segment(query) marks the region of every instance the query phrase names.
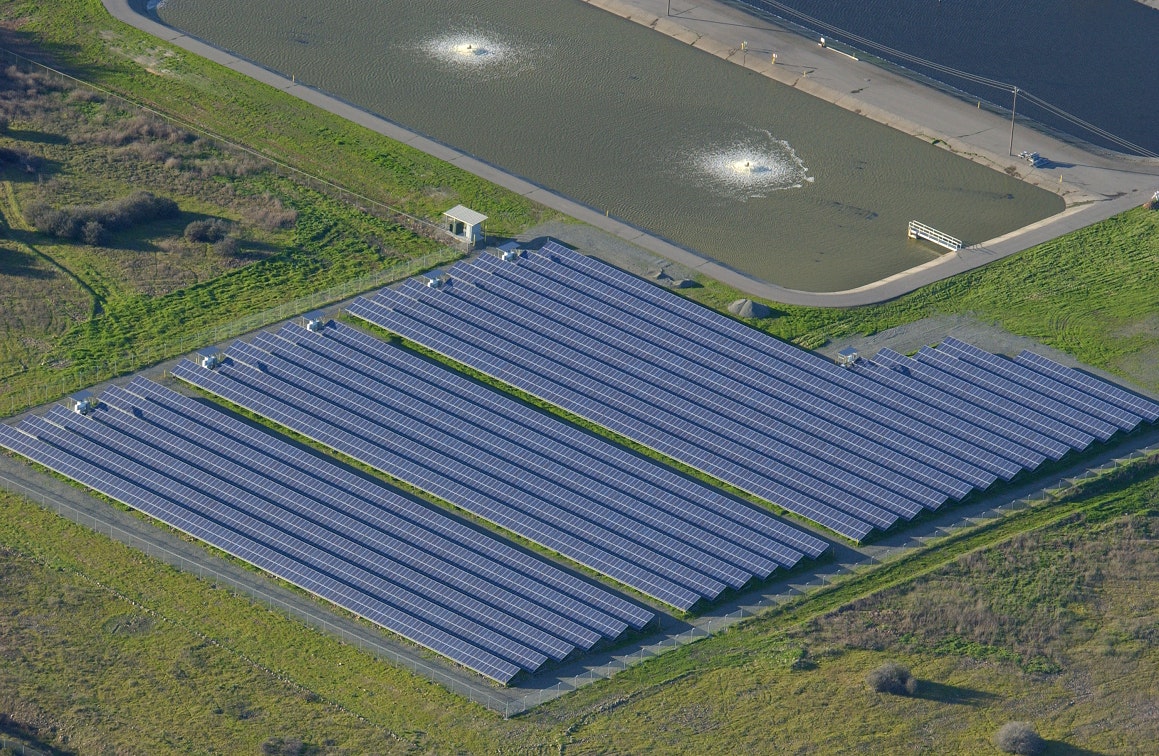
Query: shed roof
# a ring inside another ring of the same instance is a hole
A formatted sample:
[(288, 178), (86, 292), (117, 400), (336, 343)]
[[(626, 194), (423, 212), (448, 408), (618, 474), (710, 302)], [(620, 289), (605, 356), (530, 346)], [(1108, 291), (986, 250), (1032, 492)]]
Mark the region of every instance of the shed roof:
[(488, 217), (462, 205), (458, 205), (445, 212), (444, 215), (469, 225), (477, 225), (488, 219)]

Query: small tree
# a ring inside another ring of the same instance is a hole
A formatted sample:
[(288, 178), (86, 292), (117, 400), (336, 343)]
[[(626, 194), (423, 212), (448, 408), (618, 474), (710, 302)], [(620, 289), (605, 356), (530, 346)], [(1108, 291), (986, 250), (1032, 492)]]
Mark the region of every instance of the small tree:
[(917, 690), (917, 681), (912, 675), (908, 668), (895, 662), (889, 662), (873, 670), (866, 678), (867, 685), (875, 692), (896, 695), (914, 695)]
[(995, 743), (1003, 752), (1025, 756), (1036, 756), (1045, 750), (1046, 742), (1036, 731), (1033, 725), (1027, 722), (1008, 722), (999, 729), (995, 736)]

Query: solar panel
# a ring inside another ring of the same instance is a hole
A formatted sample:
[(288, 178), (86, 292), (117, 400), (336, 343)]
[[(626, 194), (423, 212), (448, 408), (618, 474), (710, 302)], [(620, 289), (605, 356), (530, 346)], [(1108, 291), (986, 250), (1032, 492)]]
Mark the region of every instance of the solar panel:
[(939, 351), (946, 351), (962, 360), (1003, 378), (1031, 389), (1043, 395), (1080, 408), (1094, 416), (1113, 424), (1123, 430), (1131, 430), (1142, 421), (1138, 415), (1119, 408), (1107, 402), (1079, 391), (1051, 378), (1044, 376), (1014, 362), (989, 353), (948, 336), (939, 346)]
[(847, 370), (550, 241), (542, 250), (508, 261), (486, 256), (454, 266), (443, 286), (435, 290), (412, 281), (354, 302), (350, 313), (390, 330), (856, 540), (895, 521), (963, 496), (1113, 434), (1120, 425), (1060, 391), (1049, 393), (944, 353), (927, 350), (914, 360), (884, 351), (874, 360)]
[(1134, 413), (1152, 423), (1159, 419), (1159, 403), (1131, 393), (1119, 387), (1072, 368), (1066, 367), (1039, 355), (1024, 350), (1016, 357), (1016, 361), (1041, 374), (1103, 400), (1117, 407)]
[(351, 305), (351, 313), (403, 334), (449, 357), (461, 361), (544, 399), (715, 476), (729, 481), (741, 489), (783, 504), (788, 509), (856, 540), (865, 536), (873, 526), (842, 512), (774, 479), (761, 477), (744, 467), (704, 449), (688, 444), (686, 439), (666, 428), (635, 421), (614, 398), (598, 391), (592, 396), (576, 391), (568, 386), (554, 382), (525, 364), (518, 364), (498, 356), (473, 343), (469, 345), (454, 338), (454, 323), (442, 322), (438, 328), (404, 313), (361, 298)]
[(683, 609), (769, 575), (779, 564), (794, 565), (804, 552), (816, 556), (826, 544), (739, 502), (688, 488), (690, 484), (656, 472), (654, 464), (627, 454), (520, 405), (414, 358), (388, 357), (395, 348), (337, 325), (317, 334), (289, 325), (278, 335), (261, 333), (252, 344), (233, 344), (224, 365), (212, 372), (182, 363), (173, 374), (266, 416), (659, 599)]
[(86, 416), (55, 407), (42, 417), (27, 418), (17, 429), (0, 424), (0, 444), (235, 555), (504, 684), (522, 670), (534, 671), (549, 659), (563, 659), (606, 638), (614, 639), (628, 627), (646, 624), (653, 614), (397, 493), (144, 379), (136, 379), (128, 387), (107, 390), (101, 406)]

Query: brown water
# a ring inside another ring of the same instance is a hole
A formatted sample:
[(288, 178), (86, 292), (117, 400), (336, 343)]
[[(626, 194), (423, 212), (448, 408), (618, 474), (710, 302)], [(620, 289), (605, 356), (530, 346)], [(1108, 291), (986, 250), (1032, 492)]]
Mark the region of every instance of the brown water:
[(993, 238), (1062, 210), (1060, 198), (782, 85), (575, 0), (478, 0), (468, 4), (446, 0), (336, 0), (325, 4), (300, 0), (168, 0), (157, 11), (164, 22), (337, 96), (756, 277), (795, 289), (838, 290), (861, 285), (933, 259), (938, 253), (927, 244), (906, 240), (907, 221), (917, 219), (972, 244)]

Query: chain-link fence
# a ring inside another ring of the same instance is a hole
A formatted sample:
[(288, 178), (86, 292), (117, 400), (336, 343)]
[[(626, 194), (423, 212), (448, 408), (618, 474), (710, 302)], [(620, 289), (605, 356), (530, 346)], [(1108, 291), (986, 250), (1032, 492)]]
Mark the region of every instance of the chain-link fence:
[(31, 746), (26, 745), (23, 741), (11, 739), (0, 733), (0, 749), (6, 749), (10, 752), (19, 756), (48, 756), (45, 752), (37, 749)]

